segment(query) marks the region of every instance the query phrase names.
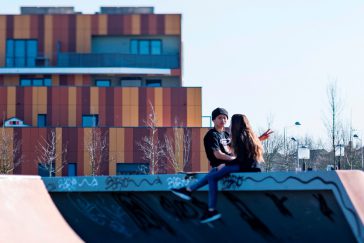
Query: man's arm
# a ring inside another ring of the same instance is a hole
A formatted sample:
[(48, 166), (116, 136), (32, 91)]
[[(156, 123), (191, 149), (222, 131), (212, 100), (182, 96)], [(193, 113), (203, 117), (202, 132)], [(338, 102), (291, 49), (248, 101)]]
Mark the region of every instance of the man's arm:
[(219, 150), (214, 150), (214, 152), (213, 152), (215, 157), (218, 159), (227, 161), (231, 161), (235, 159), (237, 157), (229, 155), (228, 155), (222, 152), (220, 151), (222, 150), (217, 149)]

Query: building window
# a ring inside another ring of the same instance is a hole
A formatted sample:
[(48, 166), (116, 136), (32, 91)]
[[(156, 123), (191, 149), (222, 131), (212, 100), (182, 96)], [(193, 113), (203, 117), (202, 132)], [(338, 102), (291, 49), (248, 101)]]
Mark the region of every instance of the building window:
[(77, 163), (68, 163), (67, 166), (68, 176), (77, 176)]
[(132, 54), (151, 55), (161, 55), (162, 53), (162, 41), (160, 40), (145, 40), (141, 39), (135, 40), (135, 39), (130, 41), (130, 53)]
[(151, 43), (151, 54), (154, 55), (161, 55), (162, 46), (161, 45), (161, 41), (159, 40), (152, 40)]
[(161, 80), (146, 80), (146, 86), (149, 87), (161, 87)]
[(140, 87), (142, 83), (142, 79), (138, 77), (125, 77), (127, 78), (122, 78), (120, 82), (120, 85), (123, 87)]
[(49, 78), (23, 78), (21, 79), (20, 80), (20, 86), (51, 86), (52, 84), (52, 80)]
[(20, 86), (31, 86), (32, 85), (32, 81), (29, 79), (21, 79), (20, 82)]
[(37, 126), (40, 127), (46, 127), (47, 125), (47, 115), (45, 114), (38, 114), (37, 121)]
[(110, 87), (110, 80), (96, 80), (96, 86), (101, 87)]
[(97, 127), (98, 125), (98, 115), (83, 115), (82, 118), (82, 126), (85, 127)]
[(117, 163), (116, 166), (116, 174), (119, 175), (123, 175), (140, 174), (149, 174), (149, 163)]
[(36, 59), (38, 51), (38, 41), (36, 40), (14, 39), (8, 39), (6, 43), (6, 65), (9, 67), (32, 67), (36, 66)]
[[(38, 175), (42, 177), (49, 177), (50, 175), (49, 170), (50, 168), (41, 163), (38, 163)], [(55, 176), (55, 163), (52, 163), (52, 167), (51, 176)]]

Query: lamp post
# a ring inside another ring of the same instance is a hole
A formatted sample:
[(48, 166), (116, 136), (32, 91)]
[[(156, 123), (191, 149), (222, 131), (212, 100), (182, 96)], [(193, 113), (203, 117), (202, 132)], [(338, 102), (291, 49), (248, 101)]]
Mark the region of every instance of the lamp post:
[(297, 127), (302, 125), (301, 124), (299, 121), (296, 121), (293, 125), (287, 126), (284, 127), (284, 138), (283, 136), (284, 140), (284, 155), (287, 156), (286, 137), (286, 133), (287, 129), (295, 126)]
[(291, 137), (291, 140), (297, 143), (297, 164), (296, 171), (299, 171), (300, 168), (299, 163), (299, 158), (298, 153), (299, 147), (299, 143), (298, 139), (297, 139), (293, 137)]
[(361, 152), (361, 164), (362, 170), (364, 169), (364, 165), (363, 160), (364, 162), (363, 157), (363, 151), (364, 153), (363, 148), (362, 137), (360, 137), (356, 134), (355, 134), (352, 136), (356, 139), (359, 139), (360, 140)]

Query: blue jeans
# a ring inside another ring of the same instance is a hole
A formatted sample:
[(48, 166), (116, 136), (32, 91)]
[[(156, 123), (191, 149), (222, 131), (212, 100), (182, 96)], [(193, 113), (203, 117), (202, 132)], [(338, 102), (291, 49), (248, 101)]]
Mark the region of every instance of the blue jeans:
[(208, 204), (209, 208), (214, 209), (216, 208), (217, 200), (218, 185), (218, 181), (231, 173), (240, 171), (240, 166), (238, 165), (228, 165), (230, 166), (225, 166), (221, 169), (217, 171), (217, 168), (213, 168), (202, 178), (194, 184), (193, 184), (187, 187), (193, 191), (194, 191), (206, 185), (207, 184), (209, 184), (209, 199)]

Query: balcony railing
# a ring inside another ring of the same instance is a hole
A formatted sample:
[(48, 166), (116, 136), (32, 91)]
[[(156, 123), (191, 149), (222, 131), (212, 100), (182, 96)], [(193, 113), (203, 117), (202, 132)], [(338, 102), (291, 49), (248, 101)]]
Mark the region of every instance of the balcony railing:
[(108, 53), (104, 54), (86, 53), (58, 53), (57, 64), (58, 67), (127, 67), (150, 68), (162, 68), (175, 69), (180, 68), (179, 54), (171, 55), (142, 55), (128, 54)]

